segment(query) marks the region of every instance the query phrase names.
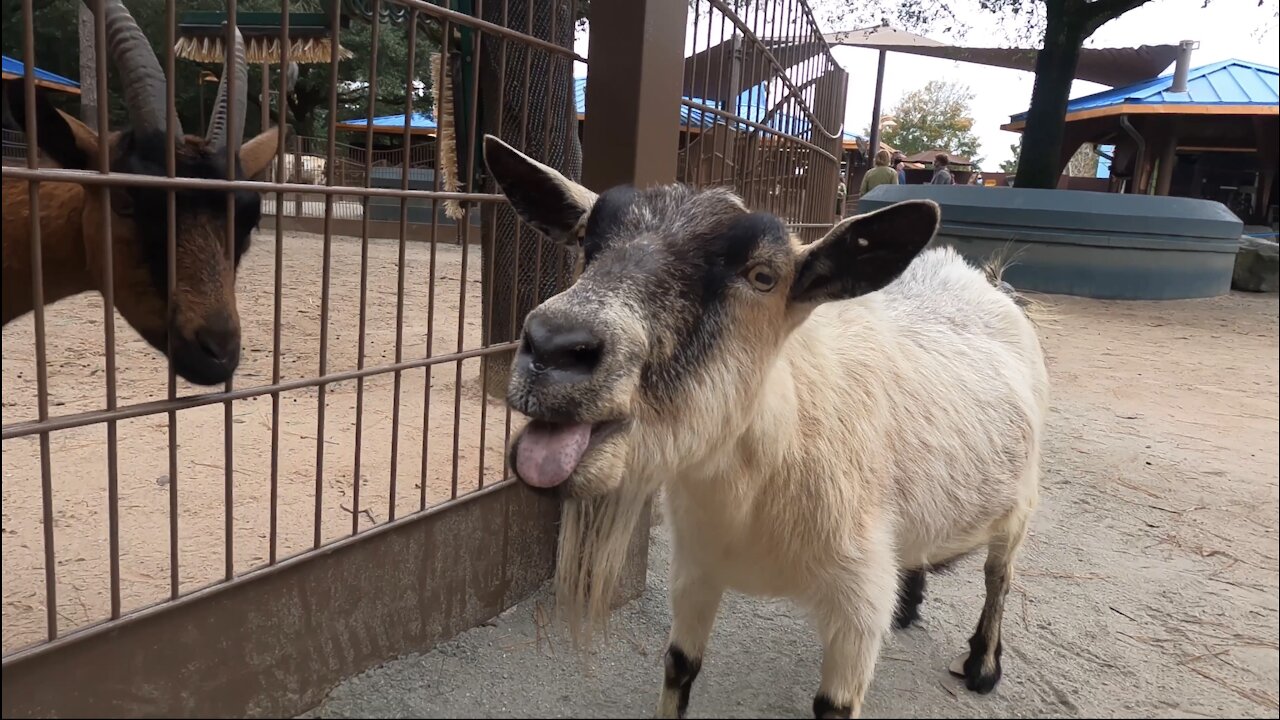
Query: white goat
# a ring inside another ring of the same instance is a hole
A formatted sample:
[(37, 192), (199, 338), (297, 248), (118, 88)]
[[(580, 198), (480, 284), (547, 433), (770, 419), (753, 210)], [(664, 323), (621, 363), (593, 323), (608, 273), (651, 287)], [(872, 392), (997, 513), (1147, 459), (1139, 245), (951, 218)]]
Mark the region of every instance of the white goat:
[(520, 214), (549, 237), (583, 248), (583, 273), (573, 286), (529, 313), (512, 371), (507, 401), (532, 420), (511, 442), (511, 465), (523, 483), (565, 496), (556, 584), (559, 604), (577, 628), (602, 622), (638, 514), (657, 488), (663, 487), (673, 540), (671, 591), (673, 616), (659, 716), (683, 717), (724, 590), (793, 599), (810, 612), (824, 645), (821, 681), (812, 707), (816, 717), (858, 716), (883, 638), (894, 620), (903, 628), (916, 619), (927, 570), (986, 544), (986, 600), (966, 657), (953, 668), (973, 691), (988, 693), (1001, 677), (1001, 621), (1015, 557), (1037, 500), (1041, 439), (1048, 401), (1048, 377), (1034, 326), (1012, 294), (947, 248), (922, 252), (936, 231), (940, 212), (933, 202), (913, 201), (845, 220), (814, 245), (800, 246), (776, 216), (750, 213), (728, 190), (614, 188), (598, 196), (489, 136), (484, 146), (490, 172)]
[[(284, 182), (321, 185), (325, 184), (327, 179), (327, 158), (313, 155), (298, 155), (287, 153), (284, 155), (285, 175)], [(274, 161), (270, 167), (273, 180), (276, 166)]]

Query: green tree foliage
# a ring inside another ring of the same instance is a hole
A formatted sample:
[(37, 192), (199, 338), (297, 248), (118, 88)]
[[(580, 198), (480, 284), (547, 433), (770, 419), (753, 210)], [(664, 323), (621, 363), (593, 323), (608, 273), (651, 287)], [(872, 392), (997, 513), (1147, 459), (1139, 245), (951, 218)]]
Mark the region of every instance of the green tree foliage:
[(882, 140), (887, 144), (909, 155), (925, 151), (938, 149), (972, 158), (979, 152), (979, 140), (973, 132), (972, 104), (973, 94), (967, 86), (933, 79), (923, 87), (905, 94), (891, 112), (893, 123), (882, 129)]
[[(75, 29), (81, 0), (49, 0), (35, 3), (34, 20), (36, 66), (78, 80), (79, 58)], [(372, 24), (354, 18), (339, 42), (355, 56), (340, 62), (336, 87), (338, 119), (364, 117), (368, 109)], [(375, 115), (405, 112), (409, 40), (408, 25), (383, 22), (379, 29), (377, 61), (378, 82)], [(289, 100), (289, 122), (299, 134), (324, 137), (333, 82), (328, 64), (300, 65), (293, 96)], [(187, 132), (197, 132), (216, 92), (216, 84), (204, 87), (205, 106), (202, 110), (197, 80), (202, 71), (221, 72), (220, 65), (198, 63), (177, 59), (176, 64), (176, 102), (180, 120)], [(157, 0), (132, 0), (130, 10), (162, 59), (166, 38), (166, 4)], [(21, 0), (0, 0), (4, 55), (23, 58)], [(427, 84), (430, 74), (430, 57), (437, 47), (431, 34), (418, 29), (412, 77)], [(261, 66), (250, 68), (249, 104), (246, 115), (246, 133), (257, 133), (260, 124)], [(119, 82), (110, 67), (110, 115), (113, 128), (128, 124)], [(178, 4), (178, 14), (198, 10), (225, 10), (224, 0), (184, 0)], [(239, 11), (279, 11), (279, 0), (240, 0)], [(316, 0), (295, 0), (291, 5), (292, 12), (322, 12), (327, 4)], [(423, 83), (413, 101), (414, 111), (430, 112), (432, 96)], [(75, 115), (76, 98), (55, 94), (56, 100)], [(272, 66), (271, 90), (279, 89), (278, 66)]]
[(1012, 155), (1010, 159), (1005, 160), (1000, 163), (1000, 171), (1008, 175), (1016, 175), (1019, 163), (1020, 145), (1016, 144), (1010, 144), (1010, 150)]

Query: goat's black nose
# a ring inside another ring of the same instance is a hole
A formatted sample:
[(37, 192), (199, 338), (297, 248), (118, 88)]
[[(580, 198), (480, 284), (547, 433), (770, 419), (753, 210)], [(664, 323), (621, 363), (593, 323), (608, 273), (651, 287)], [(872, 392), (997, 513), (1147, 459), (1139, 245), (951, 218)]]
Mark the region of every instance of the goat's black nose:
[(240, 335), (239, 328), (229, 320), (219, 319), (208, 323), (195, 332), (195, 338), (197, 345), (206, 358), (224, 366), (233, 367), (238, 363), (240, 352)]
[(564, 380), (584, 380), (592, 375), (600, 362), (604, 346), (602, 340), (590, 329), (578, 323), (562, 323), (534, 314), (526, 323), (521, 351), (535, 372), (555, 372), (566, 376)]

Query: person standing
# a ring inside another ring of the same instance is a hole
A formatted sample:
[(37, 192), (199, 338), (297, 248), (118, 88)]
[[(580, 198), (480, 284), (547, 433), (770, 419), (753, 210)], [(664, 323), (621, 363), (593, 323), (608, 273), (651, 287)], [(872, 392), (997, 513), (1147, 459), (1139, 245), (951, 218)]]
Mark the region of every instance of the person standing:
[(898, 152), (893, 155), (893, 166), (897, 173), (898, 177), (898, 184), (903, 185), (907, 184), (905, 156), (902, 153)]
[(935, 158), (934, 163), (934, 174), (930, 184), (947, 185), (951, 185), (955, 184), (952, 176), (948, 169), (949, 159), (947, 155), (943, 153), (939, 153)]
[(881, 149), (875, 156), (874, 161), (875, 167), (867, 171), (863, 177), (860, 188), (860, 195), (864, 196), (873, 189), (881, 185), (892, 184), (898, 184), (898, 175), (890, 166), (890, 155), (888, 151)]

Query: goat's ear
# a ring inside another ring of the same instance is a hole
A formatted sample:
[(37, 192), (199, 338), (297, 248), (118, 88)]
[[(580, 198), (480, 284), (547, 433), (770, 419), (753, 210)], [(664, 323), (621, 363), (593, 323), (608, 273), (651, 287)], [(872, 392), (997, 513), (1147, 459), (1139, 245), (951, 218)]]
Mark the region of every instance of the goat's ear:
[[(98, 146), (98, 135), (81, 121), (53, 107), (43, 89), (35, 88), (35, 113), (37, 126), (36, 141), (40, 149), (63, 168), (80, 170), (89, 169), (96, 155)], [(5, 89), (12, 116), (18, 128), (26, 132), (26, 106), (24, 88), (21, 80), (5, 81)]]
[(932, 239), (939, 223), (940, 212), (936, 203), (928, 200), (913, 200), (899, 203), (875, 212), (850, 218), (836, 225), (826, 237), (806, 249), (798, 258), (796, 274), (790, 292), (790, 299), (797, 303), (817, 303), (853, 298), (880, 290), (899, 276)]
[(486, 135), (484, 139), (484, 155), (487, 167), (502, 192), (520, 216), (532, 226), (553, 239), (568, 245), (576, 245), (581, 239), (590, 210), (597, 198), (596, 194), (567, 178), (552, 168), (528, 157), (492, 135)]
[(276, 157), (279, 141), (279, 128), (270, 128), (242, 144), (239, 152), (239, 156), (244, 176), (250, 179), (260, 179)]

